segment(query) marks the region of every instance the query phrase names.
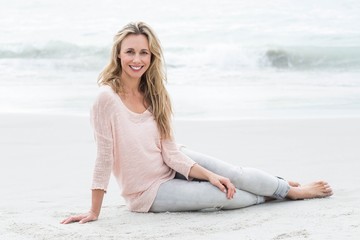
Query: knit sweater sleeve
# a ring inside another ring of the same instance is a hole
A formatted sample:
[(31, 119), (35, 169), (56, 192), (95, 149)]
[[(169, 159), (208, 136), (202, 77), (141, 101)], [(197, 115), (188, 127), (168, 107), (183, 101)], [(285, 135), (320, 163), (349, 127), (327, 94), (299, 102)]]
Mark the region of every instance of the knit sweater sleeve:
[(111, 106), (112, 108), (112, 101), (110, 93), (105, 91), (101, 91), (95, 101), (92, 107), (90, 114), (91, 124), (93, 128), (95, 140), (97, 148), (97, 153), (93, 175), (92, 189), (101, 189), (106, 191), (108, 186), (114, 160), (113, 151), (113, 136), (112, 132), (113, 124)]
[(162, 140), (161, 145), (162, 143), (162, 154), (164, 162), (171, 168), (177, 172), (178, 172), (184, 176), (189, 180), (189, 174), (192, 167), (195, 163), (192, 159), (187, 156), (180, 151), (178, 145), (172, 140)]

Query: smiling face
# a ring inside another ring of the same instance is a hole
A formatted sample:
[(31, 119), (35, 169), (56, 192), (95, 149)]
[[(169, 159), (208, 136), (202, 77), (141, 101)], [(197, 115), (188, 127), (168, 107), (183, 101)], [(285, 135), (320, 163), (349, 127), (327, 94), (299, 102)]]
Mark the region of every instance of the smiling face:
[(148, 40), (146, 36), (142, 34), (131, 34), (125, 37), (121, 43), (120, 49), (120, 53), (118, 55), (121, 61), (121, 65), (122, 69), (121, 78), (125, 80), (139, 80), (149, 67), (151, 60), (151, 53), (149, 49), (149, 45)]

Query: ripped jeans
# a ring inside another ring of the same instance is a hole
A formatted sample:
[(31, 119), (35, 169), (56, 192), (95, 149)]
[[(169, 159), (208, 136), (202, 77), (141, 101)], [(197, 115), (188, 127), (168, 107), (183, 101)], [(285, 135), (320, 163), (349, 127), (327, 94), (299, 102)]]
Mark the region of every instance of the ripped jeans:
[(207, 181), (200, 181), (198, 180), (188, 181), (181, 174), (177, 173), (174, 179), (168, 181), (160, 185), (157, 195), (149, 211), (149, 212), (182, 211), (207, 211), (225, 209), (238, 209), (265, 202), (265, 196), (280, 199), (284, 199), (289, 191), (290, 187), (286, 181), (281, 178), (276, 177), (257, 169), (252, 168), (238, 167), (214, 158), (195, 152), (182, 146), (181, 151), (196, 162), (201, 166), (219, 175), (229, 178), (236, 188), (236, 192), (233, 199), (228, 199), (224, 193)]

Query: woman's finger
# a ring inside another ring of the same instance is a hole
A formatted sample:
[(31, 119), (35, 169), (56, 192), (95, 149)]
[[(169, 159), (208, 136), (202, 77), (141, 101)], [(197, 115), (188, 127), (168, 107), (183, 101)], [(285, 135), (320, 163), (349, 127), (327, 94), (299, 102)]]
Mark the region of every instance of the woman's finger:
[(212, 184), (219, 188), (222, 192), (227, 193), (226, 188), (219, 180), (212, 183)]
[(65, 219), (60, 223), (65, 224), (66, 224), (79, 221), (84, 218), (84, 215), (78, 215), (74, 216), (71, 216), (66, 219)]
[(233, 185), (229, 179), (225, 178), (226, 179), (223, 179), (222, 183), (226, 186), (227, 190), (227, 198), (232, 199), (234, 195), (236, 190), (234, 185)]
[(234, 186), (233, 185), (232, 183), (230, 188), (227, 189), (231, 189), (227, 191), (229, 191), (229, 197), (232, 199), (234, 196), (236, 190)]
[(83, 224), (88, 222), (97, 220), (97, 218), (95, 216), (91, 215), (88, 216), (79, 221), (80, 224)]
[(72, 217), (69, 217), (65, 219), (60, 223), (64, 224), (67, 224), (71, 222), (72, 221)]
[(221, 176), (217, 175), (214, 176), (216, 177), (210, 180), (210, 181), (214, 186), (218, 187), (221, 191), (225, 193), (227, 198), (230, 199), (232, 199), (235, 192), (235, 188), (234, 186), (228, 178), (225, 178)]

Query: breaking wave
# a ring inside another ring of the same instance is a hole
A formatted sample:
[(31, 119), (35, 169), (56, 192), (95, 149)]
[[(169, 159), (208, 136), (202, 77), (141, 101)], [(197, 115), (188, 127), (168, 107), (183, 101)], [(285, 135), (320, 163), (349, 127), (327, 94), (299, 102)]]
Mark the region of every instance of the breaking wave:
[[(208, 66), (214, 68), (229, 68), (233, 69), (266, 68), (304, 70), (345, 69), (351, 69), (356, 70), (360, 69), (360, 47), (266, 47), (248, 48), (236, 46), (205, 46), (205, 50), (188, 47), (184, 48), (169, 48), (165, 49), (166, 60), (169, 68), (180, 68), (192, 66)], [(107, 62), (110, 51), (109, 47), (91, 46), (82, 46), (67, 42), (54, 41), (41, 45), (22, 44), (2, 45), (0, 48), (0, 59), (48, 59), (65, 60), (71, 63), (72, 62), (67, 60), (85, 59), (88, 61), (96, 61), (96, 64), (100, 66)], [(90, 63), (89, 68), (94, 67)]]
[(266, 50), (260, 60), (260, 64), (264, 66), (268, 66), (276, 68), (289, 69), (297, 69), (301, 70), (310, 69), (347, 69), (358, 68), (360, 65), (360, 47), (295, 47), (291, 48), (278, 48)]
[(109, 49), (104, 47), (90, 46), (81, 46), (71, 43), (59, 41), (53, 41), (42, 45), (20, 44), (4, 45), (0, 47), (0, 59), (9, 58), (37, 59), (46, 58), (54, 58), (58, 59), (65, 58), (65, 59), (72, 58), (87, 57), (85, 56), (94, 57), (104, 57), (106, 58), (109, 54)]

